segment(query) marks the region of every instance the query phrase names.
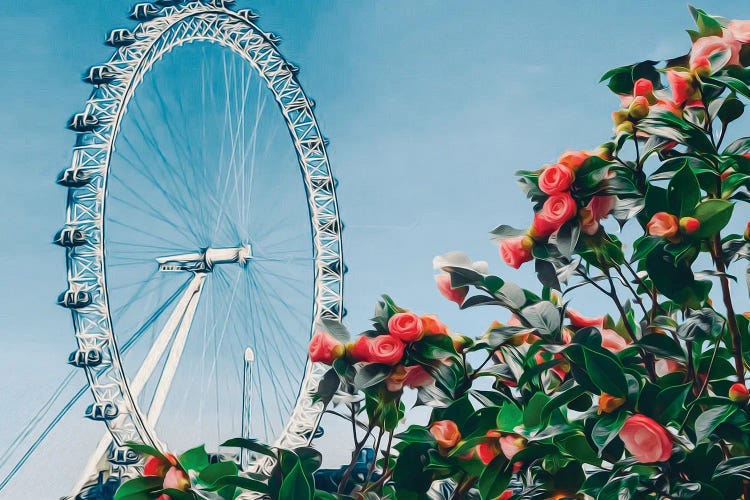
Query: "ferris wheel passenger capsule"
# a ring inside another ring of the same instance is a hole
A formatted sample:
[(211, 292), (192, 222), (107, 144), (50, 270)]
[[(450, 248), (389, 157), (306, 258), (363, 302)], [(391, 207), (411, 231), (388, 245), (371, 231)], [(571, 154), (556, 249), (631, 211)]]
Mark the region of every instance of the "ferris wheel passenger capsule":
[(159, 9), (151, 3), (140, 3), (135, 5), (130, 15), (130, 18), (139, 21), (147, 21), (159, 16)]
[(56, 182), (60, 185), (67, 187), (79, 187), (85, 185), (91, 180), (91, 176), (85, 171), (79, 168), (68, 167), (59, 174)]
[(256, 21), (259, 17), (258, 13), (255, 12), (249, 9), (244, 9), (236, 11), (236, 14), (245, 20), (249, 22)]
[(107, 84), (116, 78), (116, 74), (109, 66), (103, 65), (91, 67), (83, 78), (86, 82), (97, 85)]
[(183, 1), (181, 0), (155, 0), (154, 2), (155, 4), (163, 7), (174, 6), (179, 4)]
[(118, 29), (115, 29), (110, 32), (105, 39), (105, 43), (110, 46), (115, 47), (128, 46), (135, 42), (135, 37), (133, 33), (127, 29), (122, 28)]
[(132, 465), (138, 463), (141, 458), (137, 452), (128, 447), (120, 446), (115, 446), (113, 445), (108, 456), (108, 461), (113, 464), (118, 465)]
[(273, 33), (269, 32), (266, 35), (267, 40), (274, 45), (280, 45), (280, 44), (282, 40), (279, 36)]
[(83, 245), (86, 241), (83, 231), (74, 227), (66, 227), (57, 232), (53, 240), (53, 243), (65, 247), (71, 247)]
[(99, 123), (99, 119), (95, 116), (84, 112), (76, 114), (72, 117), (68, 124), (68, 128), (77, 132), (84, 132), (93, 130)]
[(93, 301), (90, 293), (82, 290), (71, 290), (69, 289), (59, 295), (57, 303), (61, 306), (71, 309), (78, 309), (87, 306)]
[(299, 66), (294, 64), (290, 62), (286, 62), (288, 63), (286, 64), (288, 69), (292, 74), (296, 75), (298, 74), (300, 70)]
[(94, 403), (88, 406), (85, 412), (85, 417), (97, 421), (103, 421), (115, 419), (119, 413), (117, 406), (111, 402), (104, 402), (102, 403)]
[(74, 351), (69, 355), (68, 364), (77, 367), (92, 367), (100, 365), (103, 359), (103, 355), (101, 350), (97, 348), (89, 348), (85, 349), (81, 349)]

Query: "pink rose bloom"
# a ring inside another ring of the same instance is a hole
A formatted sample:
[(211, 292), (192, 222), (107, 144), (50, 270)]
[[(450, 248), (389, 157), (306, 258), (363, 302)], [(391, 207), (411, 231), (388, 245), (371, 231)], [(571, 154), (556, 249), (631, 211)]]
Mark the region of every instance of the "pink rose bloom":
[(405, 345), (401, 340), (394, 336), (390, 335), (380, 335), (370, 340), (370, 347), (369, 351), (370, 361), (377, 363), (381, 363), (389, 365), (395, 365), (400, 362), (403, 356)]
[(593, 216), (598, 219), (606, 218), (616, 206), (617, 197), (613, 195), (608, 196), (594, 196), (589, 203), (588, 207), (592, 212)]
[[(740, 61), (739, 56), (741, 48), (741, 42), (735, 38), (731, 31), (727, 30), (723, 30), (723, 36), (710, 36), (700, 38), (693, 43), (690, 55), (690, 67), (692, 71), (704, 64), (704, 58), (708, 59), (714, 54), (727, 50), (730, 52), (730, 57), (726, 65), (739, 65)], [(711, 71), (718, 71), (723, 67), (715, 67)]]
[(663, 237), (668, 239), (674, 237), (677, 233), (679, 229), (679, 221), (676, 216), (673, 215), (666, 212), (659, 212), (654, 214), (647, 225), (647, 230), (650, 235)]
[(420, 365), (408, 366), (410, 367), (397, 366), (386, 380), (386, 385), (389, 392), (398, 392), (405, 386), (412, 388), (418, 388), (430, 385), (434, 382), (434, 378)]
[(530, 237), (526, 236), (517, 236), (517, 237), (505, 239), (500, 244), (499, 249), (502, 259), (510, 266), (517, 269), (524, 263), (529, 261), (533, 258), (531, 253), (534, 243)]
[(652, 105), (652, 110), (662, 111), (671, 113), (678, 117), (683, 117), (683, 111), (682, 107), (671, 101), (662, 99), (657, 102), (653, 107)]
[(681, 72), (673, 70), (667, 70), (667, 78), (672, 91), (672, 100), (677, 105), (681, 105), (691, 98), (695, 92), (693, 85), (692, 75), (688, 72)]
[(619, 432), (619, 436), (627, 449), (639, 463), (647, 463), (662, 462), (668, 460), (672, 454), (672, 439), (667, 430), (651, 418), (640, 414), (636, 414), (627, 418), (623, 426)]
[(605, 328), (601, 328), (600, 331), (602, 339), (602, 347), (614, 353), (618, 353), (627, 347), (629, 343), (621, 336), (613, 330)]
[[(500, 447), (503, 454), (509, 461), (512, 457), (525, 448), (525, 439), (519, 436), (511, 434), (500, 437), (499, 441)], [(522, 462), (518, 461), (513, 464), (513, 472), (516, 473), (522, 468)]]
[(565, 192), (549, 196), (545, 202), (540, 212), (535, 215), (532, 225), (532, 233), (537, 236), (545, 237), (550, 235), (556, 231), (566, 222), (571, 218), (576, 215), (578, 208), (575, 201), (572, 197), (569, 192)]
[(412, 342), (418, 340), (422, 337), (423, 326), (420, 317), (411, 312), (396, 313), (389, 319), (388, 326), (389, 333), (394, 336), (405, 342)]
[(350, 354), (355, 361), (360, 361), (367, 362), (371, 361), (370, 358), (370, 349), (371, 339), (365, 335), (358, 337), (356, 341), (352, 344), (350, 350)]
[(585, 151), (573, 151), (569, 150), (562, 153), (558, 159), (558, 163), (562, 164), (566, 166), (574, 171), (581, 166), (582, 163), (591, 156), (589, 152)]
[(433, 423), (430, 427), (430, 432), (436, 440), (439, 447), (446, 449), (453, 448), (461, 439), (461, 435), (456, 423), (450, 420), (441, 420)]
[(593, 317), (588, 317), (581, 314), (575, 310), (571, 308), (566, 308), (566, 315), (570, 321), (572, 326), (576, 328), (579, 328), (591, 326), (599, 328), (602, 328), (605, 320), (605, 316)]
[(432, 314), (425, 314), (420, 317), (422, 324), (422, 331), (423, 335), (435, 335), (448, 334), (448, 329), (446, 325), (440, 321), (436, 315)]
[(557, 163), (552, 165), (547, 165), (543, 170), (539, 177), (538, 182), (539, 188), (545, 193), (549, 195), (567, 191), (573, 182), (575, 177), (573, 170), (562, 163)]
[(345, 353), (345, 348), (343, 344), (337, 340), (327, 332), (317, 332), (312, 338), (309, 345), (309, 356), (312, 362), (319, 362), (330, 365)]
[(435, 280), (439, 291), (447, 299), (456, 303), (460, 306), (464, 301), (470, 289), (466, 286), (459, 287), (455, 289), (451, 287), (451, 278), (449, 273), (444, 272), (435, 276)]
[(176, 489), (182, 491), (187, 491), (190, 487), (190, 480), (185, 472), (176, 467), (171, 467), (164, 477), (163, 488), (166, 489)]
[(750, 42), (750, 20), (731, 20), (727, 26), (727, 30), (733, 35), (735, 39), (742, 43), (746, 43)]
[(655, 372), (657, 376), (662, 377), (670, 373), (682, 371), (682, 365), (676, 361), (669, 359), (665, 359), (661, 358), (655, 361)]

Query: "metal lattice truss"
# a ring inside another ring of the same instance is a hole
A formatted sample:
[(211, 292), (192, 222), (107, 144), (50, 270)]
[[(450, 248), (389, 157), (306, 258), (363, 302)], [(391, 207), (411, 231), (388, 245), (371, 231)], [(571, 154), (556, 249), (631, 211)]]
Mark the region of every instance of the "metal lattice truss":
[[(132, 16), (144, 21), (131, 31), (122, 29), (112, 31), (106, 41), (117, 50), (105, 65), (91, 67), (86, 79), (95, 86), (83, 112), (72, 117), (69, 127), (77, 132), (71, 167), (61, 173), (58, 183), (69, 187), (66, 224), (56, 237), (57, 242), (67, 248), (68, 289), (59, 297), (60, 304), (71, 310), (79, 349), (70, 356), (70, 362), (85, 369), (95, 401), (87, 410), (87, 417), (105, 422), (115, 443), (109, 460), (123, 467), (138, 461), (138, 457), (123, 445), (128, 441), (139, 441), (158, 446), (158, 439), (138, 405), (125, 377), (113, 331), (108, 302), (104, 260), (103, 221), (110, 159), (120, 124), (135, 89), (154, 63), (176, 47), (196, 41), (206, 41), (220, 44), (245, 58), (265, 81), (275, 97), (293, 140), (307, 192), (314, 245), (314, 322), (323, 318), (340, 319), (342, 312), (343, 267), (339, 217), (335, 192), (324, 141), (313, 114), (313, 103), (307, 98), (295, 76), (297, 69), (285, 61), (276, 48), (277, 38), (262, 31), (252, 22), (256, 16), (250, 11), (231, 11), (222, 1), (194, 2), (160, 9), (151, 4), (138, 4)], [(295, 408), (284, 430), (275, 442), (276, 446), (292, 448), (309, 444), (324, 408), (312, 399), (325, 368), (308, 361)]]

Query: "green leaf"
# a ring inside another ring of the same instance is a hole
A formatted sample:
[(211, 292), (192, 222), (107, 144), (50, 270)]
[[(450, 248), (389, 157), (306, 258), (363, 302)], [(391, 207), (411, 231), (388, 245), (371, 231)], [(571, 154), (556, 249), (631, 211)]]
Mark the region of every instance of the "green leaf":
[(744, 113), (744, 104), (738, 99), (731, 96), (727, 96), (718, 111), (717, 115), (725, 128), (731, 122), (739, 118)]
[(226, 476), (237, 476), (238, 472), (237, 464), (232, 461), (222, 461), (210, 465), (204, 468), (198, 475), (198, 479), (205, 484), (210, 485), (216, 482), (220, 478)]
[(168, 488), (160, 490), (154, 493), (165, 494), (169, 496), (171, 500), (196, 500), (196, 495), (192, 492), (187, 492), (172, 488)]
[(537, 427), (542, 423), (541, 418), (542, 409), (543, 409), (550, 399), (544, 392), (537, 392), (532, 396), (523, 412), (523, 423), (526, 428), (533, 428)]
[(560, 440), (556, 443), (561, 450), (562, 451), (568, 454), (578, 461), (594, 465), (600, 465), (602, 460), (591, 447), (585, 435), (581, 433), (576, 433)]
[(726, 421), (736, 410), (736, 408), (727, 404), (727, 405), (711, 408), (702, 412), (695, 421), (695, 425), (696, 443), (699, 443), (708, 437), (718, 426)]
[(392, 370), (392, 367), (388, 365), (376, 363), (368, 363), (358, 367), (354, 380), (354, 385), (357, 390), (361, 390), (375, 385), (386, 379)]
[(701, 198), (700, 186), (695, 175), (686, 162), (674, 175), (668, 185), (668, 197), (670, 208), (669, 212), (680, 217), (691, 215)]
[(691, 381), (687, 383), (680, 385), (668, 387), (660, 391), (655, 402), (655, 409), (654, 414), (659, 422), (666, 425), (671, 421), (678, 419), (681, 415), (684, 409), (684, 404), (692, 385)]
[(623, 368), (617, 357), (605, 350), (600, 351), (596, 351), (588, 347), (583, 347), (583, 351), (586, 370), (593, 383), (602, 391), (616, 397), (626, 397), (628, 390), (627, 382), (624, 375)]
[(644, 258), (655, 248), (662, 242), (662, 238), (660, 237), (646, 235), (639, 238), (634, 242), (634, 251), (630, 262), (635, 262)]
[(627, 416), (627, 412), (621, 411), (614, 414), (603, 415), (599, 420), (597, 420), (591, 432), (591, 436), (592, 440), (599, 450), (601, 452), (618, 434), (624, 423)]
[(643, 349), (660, 357), (682, 361), (686, 360), (685, 354), (681, 346), (668, 336), (664, 334), (656, 333), (653, 333), (646, 335), (637, 342)]
[(695, 9), (691, 7), (693, 15), (701, 37), (712, 36), (717, 36), (721, 37), (723, 33), (721, 24), (717, 20), (700, 9)]
[(504, 403), (497, 418), (497, 429), (503, 432), (515, 432), (516, 427), (517, 427), (523, 423), (523, 413), (515, 404), (509, 403)]
[(118, 489), (113, 500), (147, 500), (152, 497), (146, 494), (153, 492), (162, 488), (163, 478), (156, 476), (145, 476), (132, 479), (122, 484)]
[(525, 308), (521, 311), (522, 316), (526, 319), (531, 326), (537, 330), (540, 336), (548, 336), (559, 331), (561, 326), (561, 311), (553, 303), (546, 301), (542, 301)]
[(317, 328), (327, 332), (337, 340), (342, 343), (346, 343), (351, 339), (351, 335), (346, 327), (339, 321), (323, 318)]
[(484, 469), (479, 478), (477, 486), (482, 497), (486, 499), (498, 498), (506, 489), (510, 481), (511, 476), (507, 466), (507, 459), (501, 454), (492, 460)]
[(319, 384), (315, 395), (316, 401), (321, 401), (324, 405), (328, 405), (340, 387), (341, 382), (337, 372), (334, 368), (330, 368), (322, 377)]
[(708, 238), (720, 231), (725, 227), (731, 218), (734, 205), (729, 201), (717, 199), (709, 199), (696, 206), (692, 216), (700, 221), (700, 228), (692, 236), (696, 238)]
[(232, 438), (219, 445), (225, 447), (234, 447), (247, 449), (253, 452), (271, 457), (276, 459), (276, 455), (271, 448), (265, 445), (258, 443), (257, 440), (241, 438)]
[(582, 395), (586, 393), (585, 389), (579, 385), (575, 385), (570, 388), (565, 390), (558, 390), (552, 398), (546, 403), (542, 409), (539, 417), (541, 422), (546, 422), (554, 410), (566, 405), (575, 400)]
[(292, 469), (289, 474), (284, 477), (279, 492), (279, 499), (295, 499), (303, 500), (307, 499), (312, 500), (314, 495), (314, 482), (311, 475), (306, 474), (300, 462), (298, 462)]
[(230, 486), (236, 487), (248, 491), (263, 493), (269, 493), (269, 487), (266, 483), (250, 478), (238, 476), (222, 476), (215, 481), (209, 488), (210, 491), (215, 491)]
[(193, 470), (199, 473), (202, 470), (209, 465), (209, 458), (204, 445), (202, 445), (184, 452), (179, 458), (179, 462), (185, 470)]

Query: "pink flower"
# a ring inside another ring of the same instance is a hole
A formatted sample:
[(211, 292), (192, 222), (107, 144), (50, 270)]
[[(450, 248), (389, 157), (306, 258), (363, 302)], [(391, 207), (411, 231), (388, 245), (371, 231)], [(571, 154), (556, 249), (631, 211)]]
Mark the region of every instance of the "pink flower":
[(575, 177), (573, 170), (562, 163), (557, 163), (552, 165), (547, 165), (543, 170), (539, 177), (538, 182), (539, 188), (545, 193), (550, 195), (566, 191), (569, 189)]
[(534, 243), (530, 237), (526, 236), (518, 236), (513, 238), (509, 238), (502, 241), (499, 248), (501, 257), (510, 266), (517, 269), (524, 263), (529, 261), (533, 258), (531, 253)]
[(592, 212), (593, 216), (598, 219), (606, 218), (615, 207), (617, 201), (617, 197), (613, 195), (608, 196), (594, 196), (589, 203), (588, 207)]
[(389, 333), (394, 336), (405, 342), (412, 342), (418, 340), (422, 337), (423, 326), (420, 317), (411, 312), (396, 313), (389, 319), (388, 326)]
[(558, 163), (562, 164), (574, 171), (581, 166), (582, 163), (591, 156), (589, 152), (585, 151), (574, 151), (568, 150), (562, 153), (558, 159)]
[[(709, 59), (713, 55), (719, 52), (725, 51), (729, 51), (730, 55), (729, 59), (726, 65), (739, 65), (740, 61), (739, 57), (741, 48), (741, 42), (735, 38), (732, 32), (728, 30), (723, 30), (722, 36), (715, 36), (701, 37), (693, 43), (690, 55), (690, 67), (692, 71), (698, 68), (703, 61), (703, 58)], [(711, 68), (714, 72), (720, 70), (723, 66)]]
[(371, 339), (365, 335), (358, 337), (354, 343), (350, 345), (350, 354), (352, 358), (356, 361), (370, 362), (370, 349)]
[[(513, 434), (509, 434), (500, 438), (499, 441), (500, 447), (503, 454), (509, 460), (526, 447), (526, 440), (519, 436)], [(522, 462), (515, 462), (513, 465), (513, 472), (516, 473), (522, 468)]]
[(627, 418), (619, 432), (619, 436), (628, 450), (638, 462), (645, 463), (664, 462), (672, 456), (672, 441), (668, 431), (654, 420), (641, 414), (636, 414)]
[(311, 361), (315, 362), (319, 362), (330, 365), (345, 353), (345, 348), (343, 344), (337, 340), (327, 332), (317, 332), (312, 338), (309, 345), (309, 356)]
[(682, 371), (682, 365), (676, 361), (669, 359), (660, 358), (656, 360), (655, 365), (655, 372), (657, 376), (662, 377), (670, 373)]
[(651, 108), (654, 110), (662, 111), (671, 113), (679, 117), (683, 117), (683, 109), (677, 104), (671, 101), (667, 100), (660, 100)]
[(511, 499), (514, 495), (515, 494), (513, 490), (509, 489), (508, 489), (504, 491), (494, 500), (507, 500)]
[(405, 386), (412, 388), (418, 388), (430, 385), (434, 382), (434, 378), (420, 365), (405, 367), (399, 364), (386, 380), (387, 389), (392, 392), (398, 392)]
[(176, 489), (182, 491), (187, 491), (190, 487), (190, 481), (186, 473), (177, 467), (171, 467), (164, 477), (163, 485), (164, 489)]
[(640, 78), (634, 82), (634, 87), (633, 92), (634, 96), (639, 97), (637, 96), (649, 97), (653, 92), (653, 83), (648, 79), (644, 78)]
[(445, 449), (453, 448), (461, 439), (461, 434), (455, 422), (448, 420), (441, 420), (433, 423), (430, 427), (430, 432), (436, 440), (439, 447)]
[(550, 195), (544, 203), (541, 211), (535, 215), (532, 225), (532, 232), (534, 236), (546, 237), (557, 231), (560, 227), (577, 213), (577, 206), (575, 201), (572, 197), (569, 192)]
[(746, 43), (750, 42), (750, 20), (730, 20), (727, 26), (727, 30), (733, 35), (735, 39), (742, 43)]
[(401, 340), (394, 336), (390, 335), (381, 335), (371, 339), (369, 346), (369, 360), (376, 363), (381, 363), (389, 365), (395, 365), (400, 362), (403, 356), (405, 345)]
[(176, 466), (177, 462), (176, 457), (172, 454), (167, 453), (163, 456), (167, 459), (167, 463), (160, 458), (153, 456), (148, 458), (144, 465), (143, 476), (158, 476), (163, 477), (171, 466)]
[(444, 272), (435, 276), (435, 280), (439, 291), (447, 299), (456, 303), (460, 306), (464, 301), (470, 289), (466, 286), (452, 288), (450, 273)]
[(602, 347), (614, 353), (618, 353), (627, 347), (629, 343), (621, 336), (613, 330), (605, 328), (601, 328), (600, 331), (602, 339)]
[(647, 230), (650, 235), (663, 237), (669, 239), (674, 237), (677, 233), (679, 229), (679, 222), (676, 216), (673, 215), (666, 212), (659, 212), (654, 214), (647, 225)]
[(693, 85), (692, 75), (687, 72), (681, 72), (673, 70), (667, 70), (667, 76), (672, 92), (672, 100), (677, 105), (681, 105), (694, 95), (695, 91)]
[(436, 315), (432, 314), (426, 314), (421, 316), (422, 326), (422, 331), (424, 335), (439, 335), (448, 333), (448, 329), (446, 325), (440, 321)]
[(488, 441), (482, 442), (475, 447), (475, 452), (484, 465), (488, 465), (500, 453), (499, 442), (499, 438), (501, 437), (501, 433), (495, 430), (486, 431), (485, 437), (492, 438)]
[(572, 327), (579, 328), (591, 326), (599, 328), (602, 328), (605, 320), (605, 316), (593, 317), (588, 317), (581, 314), (575, 310), (571, 308), (566, 308), (566, 314), (571, 323)]

